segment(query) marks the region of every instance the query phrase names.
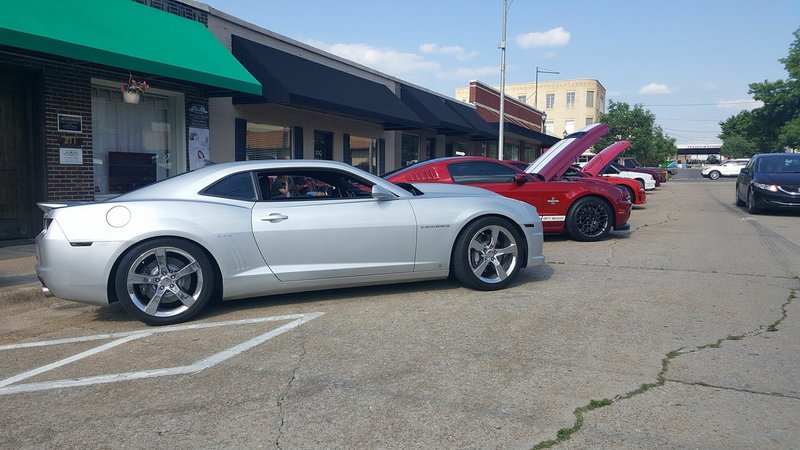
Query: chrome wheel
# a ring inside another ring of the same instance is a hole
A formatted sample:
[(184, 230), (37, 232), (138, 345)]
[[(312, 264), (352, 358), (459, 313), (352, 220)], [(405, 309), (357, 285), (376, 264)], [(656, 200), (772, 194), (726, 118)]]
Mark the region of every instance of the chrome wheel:
[(709, 178), (712, 180), (716, 180), (720, 178), (720, 172), (718, 171), (711, 171), (709, 174)]
[(115, 290), (123, 308), (148, 324), (161, 325), (182, 322), (197, 314), (210, 299), (214, 290), (215, 271), (206, 253), (197, 245), (187, 241), (169, 238), (163, 238), (139, 244), (126, 253), (121, 260), (116, 274)]
[(501, 289), (508, 285), (519, 272), (525, 257), (526, 242), (524, 238), (508, 219), (496, 217), (482, 217), (467, 225), (460, 233), (455, 244), (452, 259), (452, 272), (455, 277), (466, 286), (481, 290), (496, 290)]
[(181, 313), (192, 307), (199, 297), (203, 290), (203, 273), (197, 261), (188, 253), (180, 249), (171, 247), (158, 247), (144, 253), (136, 260), (128, 271), (127, 280), (127, 292), (134, 305), (146, 314), (156, 317), (170, 317)]
[(470, 267), (474, 275), (484, 283), (498, 283), (504, 281), (516, 269), (518, 262), (518, 250), (516, 241), (511, 233), (501, 226), (494, 225), (485, 227), (474, 234), (470, 241), (469, 254)]

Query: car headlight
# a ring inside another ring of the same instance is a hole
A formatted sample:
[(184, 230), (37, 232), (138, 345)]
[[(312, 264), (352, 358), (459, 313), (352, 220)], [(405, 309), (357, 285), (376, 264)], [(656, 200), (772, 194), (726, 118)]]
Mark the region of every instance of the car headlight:
[(769, 191), (773, 192), (777, 192), (778, 189), (776, 185), (757, 183), (754, 182), (753, 185), (754, 186), (760, 189)]

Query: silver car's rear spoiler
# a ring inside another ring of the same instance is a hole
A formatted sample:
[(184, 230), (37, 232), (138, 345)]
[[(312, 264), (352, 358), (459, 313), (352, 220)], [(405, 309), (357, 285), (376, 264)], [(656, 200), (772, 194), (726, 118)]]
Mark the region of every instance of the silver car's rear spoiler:
[(40, 202), (35, 204), (45, 213), (48, 213), (50, 210), (85, 204), (94, 202), (78, 201), (66, 201), (64, 202)]

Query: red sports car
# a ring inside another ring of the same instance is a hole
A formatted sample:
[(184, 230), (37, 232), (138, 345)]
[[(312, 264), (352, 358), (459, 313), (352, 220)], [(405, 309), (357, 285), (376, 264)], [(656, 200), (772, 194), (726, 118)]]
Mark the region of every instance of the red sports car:
[(626, 189), (633, 205), (646, 205), (646, 192), (641, 183), (633, 179), (601, 174), (606, 165), (610, 162), (620, 153), (630, 146), (630, 142), (626, 141), (618, 141), (605, 148), (596, 155), (587, 163), (583, 167), (575, 170), (580, 174), (605, 180)]
[[(632, 204), (641, 206), (646, 204), (646, 192), (642, 187), (641, 183), (633, 179), (618, 177), (607, 175), (599, 175), (599, 171), (603, 171), (601, 166), (597, 171), (593, 168), (589, 171), (574, 164), (565, 172), (566, 179), (591, 178), (597, 178), (612, 183), (625, 190)], [(605, 149), (592, 159), (599, 161), (605, 159), (601, 156), (604, 152), (609, 151), (608, 155), (613, 158), (611, 151), (616, 155), (630, 145), (629, 141), (618, 141)], [(515, 160), (507, 160), (507, 162), (524, 171), (531, 164), (527, 162)]]
[[(612, 230), (628, 230), (631, 203), (623, 190), (606, 181), (590, 178), (569, 181), (560, 179), (577, 156), (608, 132), (606, 124), (593, 124), (561, 140), (529, 166), (526, 173), (509, 163), (489, 158), (477, 157), (454, 157), (424, 161), (384, 176), (388, 180), (397, 183), (449, 183), (466, 184), (487, 189), (505, 196), (523, 201), (536, 207), (546, 233), (565, 233), (573, 239), (581, 241), (595, 241), (605, 238)], [(424, 186), (419, 189), (424, 193)]]

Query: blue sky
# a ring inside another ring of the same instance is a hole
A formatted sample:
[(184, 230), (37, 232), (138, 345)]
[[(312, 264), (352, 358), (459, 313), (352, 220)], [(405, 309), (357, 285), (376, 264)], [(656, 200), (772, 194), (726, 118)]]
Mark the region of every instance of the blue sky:
[[(800, 25), (800, 0), (741, 1), (737, 0), (605, 1), (559, 1), (509, 0), (507, 23), (506, 83), (533, 82), (536, 67), (557, 71), (558, 75), (540, 74), (540, 80), (591, 78), (599, 80), (607, 90), (607, 99), (643, 105), (655, 114), (658, 124), (680, 144), (704, 144), (718, 142), (719, 122), (742, 110), (757, 106), (747, 92), (749, 83), (788, 77), (779, 59), (786, 56), (795, 31)], [(502, 0), (336, 0), (264, 1), (260, 0), (206, 0), (208, 5), (277, 33), (314, 46), (423, 87), (453, 97), (456, 87), (464, 87), (474, 78), (489, 84), (500, 83)]]

